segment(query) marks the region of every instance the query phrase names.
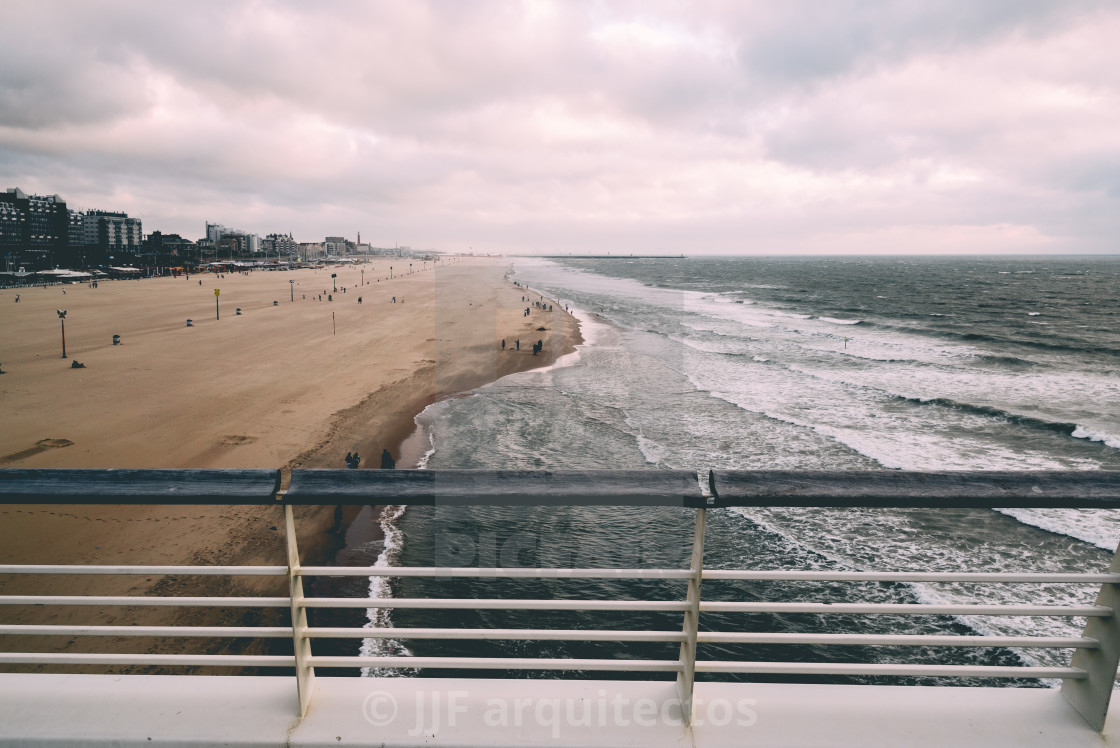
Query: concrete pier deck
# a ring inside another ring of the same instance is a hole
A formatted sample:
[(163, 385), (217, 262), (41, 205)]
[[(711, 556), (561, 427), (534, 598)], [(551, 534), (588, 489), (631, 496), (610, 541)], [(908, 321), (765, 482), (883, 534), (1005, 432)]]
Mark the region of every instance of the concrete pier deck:
[(1042, 689), (697, 683), (693, 727), (682, 727), (671, 681), (650, 681), (369, 678), (318, 678), (315, 697), (305, 718), (297, 720), (296, 692), (291, 678), (275, 677), (0, 674), (0, 744), (7, 746), (637, 746), (768, 746), (774, 748), (817, 746), (857, 747), (952, 746), (1068, 748), (1120, 746), (1120, 723), (1111, 714), (1103, 735), (1091, 729), (1055, 689)]

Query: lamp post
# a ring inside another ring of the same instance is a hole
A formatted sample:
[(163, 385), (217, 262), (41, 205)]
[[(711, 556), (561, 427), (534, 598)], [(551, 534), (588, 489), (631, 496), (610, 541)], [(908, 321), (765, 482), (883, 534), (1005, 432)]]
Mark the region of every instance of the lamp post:
[(294, 280), (289, 280), (291, 297), (290, 301), (294, 303)]
[(412, 263), (409, 263), (409, 269), (410, 267), (409, 274), (413, 273), (412, 272)]
[(68, 310), (62, 310), (60, 309), (56, 311), (60, 320), (61, 326), (62, 352), (62, 358), (67, 358), (65, 344), (65, 318)]
[(390, 273), (391, 271), (390, 278), (391, 280), (393, 277), (393, 267), (391, 264), (390, 269)]

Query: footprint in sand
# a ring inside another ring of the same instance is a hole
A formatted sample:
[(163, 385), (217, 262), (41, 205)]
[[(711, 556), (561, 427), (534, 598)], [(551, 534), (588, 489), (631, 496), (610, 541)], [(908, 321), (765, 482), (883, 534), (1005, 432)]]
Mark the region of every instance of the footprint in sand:
[(222, 438), (221, 446), (236, 446), (253, 443), (258, 439), (254, 436), (238, 435), (228, 435)]
[(16, 462), (27, 458), (49, 449), (60, 448), (70, 446), (74, 443), (67, 439), (60, 439), (48, 438), (40, 440), (32, 447), (6, 456), (0, 457), (0, 465)]

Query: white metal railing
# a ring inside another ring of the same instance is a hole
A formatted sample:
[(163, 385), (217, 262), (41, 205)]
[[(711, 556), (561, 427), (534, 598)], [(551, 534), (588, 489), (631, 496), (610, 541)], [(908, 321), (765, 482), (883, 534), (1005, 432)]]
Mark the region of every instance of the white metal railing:
[[(1108, 572), (1062, 573), (977, 573), (714, 570), (703, 567), (706, 518), (709, 508), (738, 505), (893, 506), (937, 505), (952, 483), (951, 503), (972, 498), (972, 506), (1120, 506), (1120, 493), (1110, 475), (1081, 475), (1073, 483), (1042, 472), (1035, 483), (1021, 474), (926, 474), (905, 474), (903, 489), (884, 490), (882, 474), (849, 473), (829, 476), (834, 487), (823, 491), (820, 475), (793, 473), (730, 473), (729, 486), (757, 479), (757, 495), (718, 493), (722, 472), (710, 476), (711, 493), (701, 493), (695, 474), (663, 473), (518, 473), (511, 482), (504, 473), (463, 470), (414, 476), (415, 471), (296, 471), (287, 492), (273, 478), (258, 501), (232, 491), (260, 492), (245, 471), (237, 471), (241, 489), (215, 490), (223, 471), (193, 471), (191, 476), (160, 470), (149, 482), (179, 481), (169, 496), (156, 495), (149, 484), (124, 497), (111, 491), (113, 485), (144, 483), (143, 476), (115, 476), (99, 484), (93, 473), (126, 471), (88, 471), (84, 483), (93, 489), (82, 494), (74, 475), (61, 475), (70, 504), (94, 496), (103, 503), (179, 503), (188, 496), (196, 502), (280, 504), (283, 508), (288, 560), (287, 566), (0, 565), (0, 575), (169, 575), (286, 577), (288, 596), (0, 595), (0, 611), (9, 606), (87, 606), (287, 609), (291, 623), (284, 626), (193, 626), (0, 624), (0, 635), (39, 636), (245, 638), (291, 639), (292, 655), (230, 655), (118, 653), (0, 652), (0, 665), (289, 668), (295, 671), (302, 715), (314, 696), (316, 668), (450, 668), (464, 670), (586, 671), (677, 674), (678, 692), (687, 722), (696, 673), (808, 676), (881, 676), (1063, 679), (1063, 693), (1094, 728), (1102, 729), (1120, 658), (1120, 630), (1115, 613), (1120, 572), (1116, 558)], [(622, 569), (302, 566), (296, 541), (293, 504), (439, 503), (441, 497), (447, 504), (642, 504), (691, 506), (696, 512), (689, 569)], [(1100, 586), (1097, 602), (1091, 605), (1057, 605), (763, 602), (704, 600), (702, 584), (728, 581), (803, 582), (905, 582), (971, 584), (1066, 584)], [(307, 597), (303, 579), (327, 576), (523, 579), (622, 579), (688, 582), (685, 594), (657, 600)], [(1043, 616), (1088, 619), (1082, 636), (973, 636), (700, 630), (702, 617), (709, 613), (851, 615)], [(415, 628), (315, 627), (308, 625), (308, 610), (351, 608), (650, 612), (680, 614), (681, 626), (675, 630)], [(698, 648), (705, 644), (763, 644), (910, 647), (998, 647), (1068, 649), (1074, 653), (1069, 666), (936, 665), (904, 663), (766, 662), (698, 659)], [(660, 659), (367, 656), (315, 655), (315, 639), (408, 639), (636, 642), (680, 644), (677, 658)], [(58, 489), (49, 487), (52, 471), (0, 471), (0, 502), (43, 500), (31, 490), (35, 481), (43, 481), (42, 494), (60, 504)], [(811, 490), (800, 498), (774, 486), (790, 479)], [(198, 479), (210, 485), (191, 494), (181, 484)]]

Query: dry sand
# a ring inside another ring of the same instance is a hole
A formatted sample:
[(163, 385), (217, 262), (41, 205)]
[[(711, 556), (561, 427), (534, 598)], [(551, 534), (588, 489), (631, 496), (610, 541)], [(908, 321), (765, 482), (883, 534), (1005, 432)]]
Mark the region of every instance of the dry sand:
[[(378, 467), (384, 447), (397, 457), (400, 444), (413, 429), (413, 417), (429, 403), (518, 371), (543, 366), (579, 342), (578, 323), (560, 309), (523, 316), (525, 291), (504, 280), (508, 259), (463, 257), (430, 262), (389, 259), (323, 269), (100, 282), (98, 288), (80, 285), (0, 291), (0, 467), (225, 468), (344, 467), (344, 453), (357, 450), (367, 468)], [(280, 509), (241, 507), (0, 506), (0, 563), (225, 564), (285, 564)], [(198, 579), (158, 577), (0, 576), (3, 594), (285, 594), (282, 579), (241, 580), (218, 589)], [(85, 608), (6, 608), (4, 622), (214, 622), (206, 613)], [(335, 512), (329, 507), (297, 511), (303, 561), (318, 560), (330, 551)], [(87, 638), (52, 637), (34, 642), (38, 651), (84, 651), (93, 643)], [(133, 640), (101, 641), (93, 648), (147, 652), (151, 642)], [(221, 614), (221, 620), (273, 621), (267, 610), (243, 615)], [(55, 309), (66, 309), (66, 359), (61, 358), (61, 325)], [(2, 649), (26, 648), (23, 637), (0, 637)], [(254, 651), (253, 647), (222, 645), (209, 651)], [(542, 338), (544, 355), (533, 357), (530, 344)], [(216, 319), (214, 288), (219, 288), (220, 319)]]

